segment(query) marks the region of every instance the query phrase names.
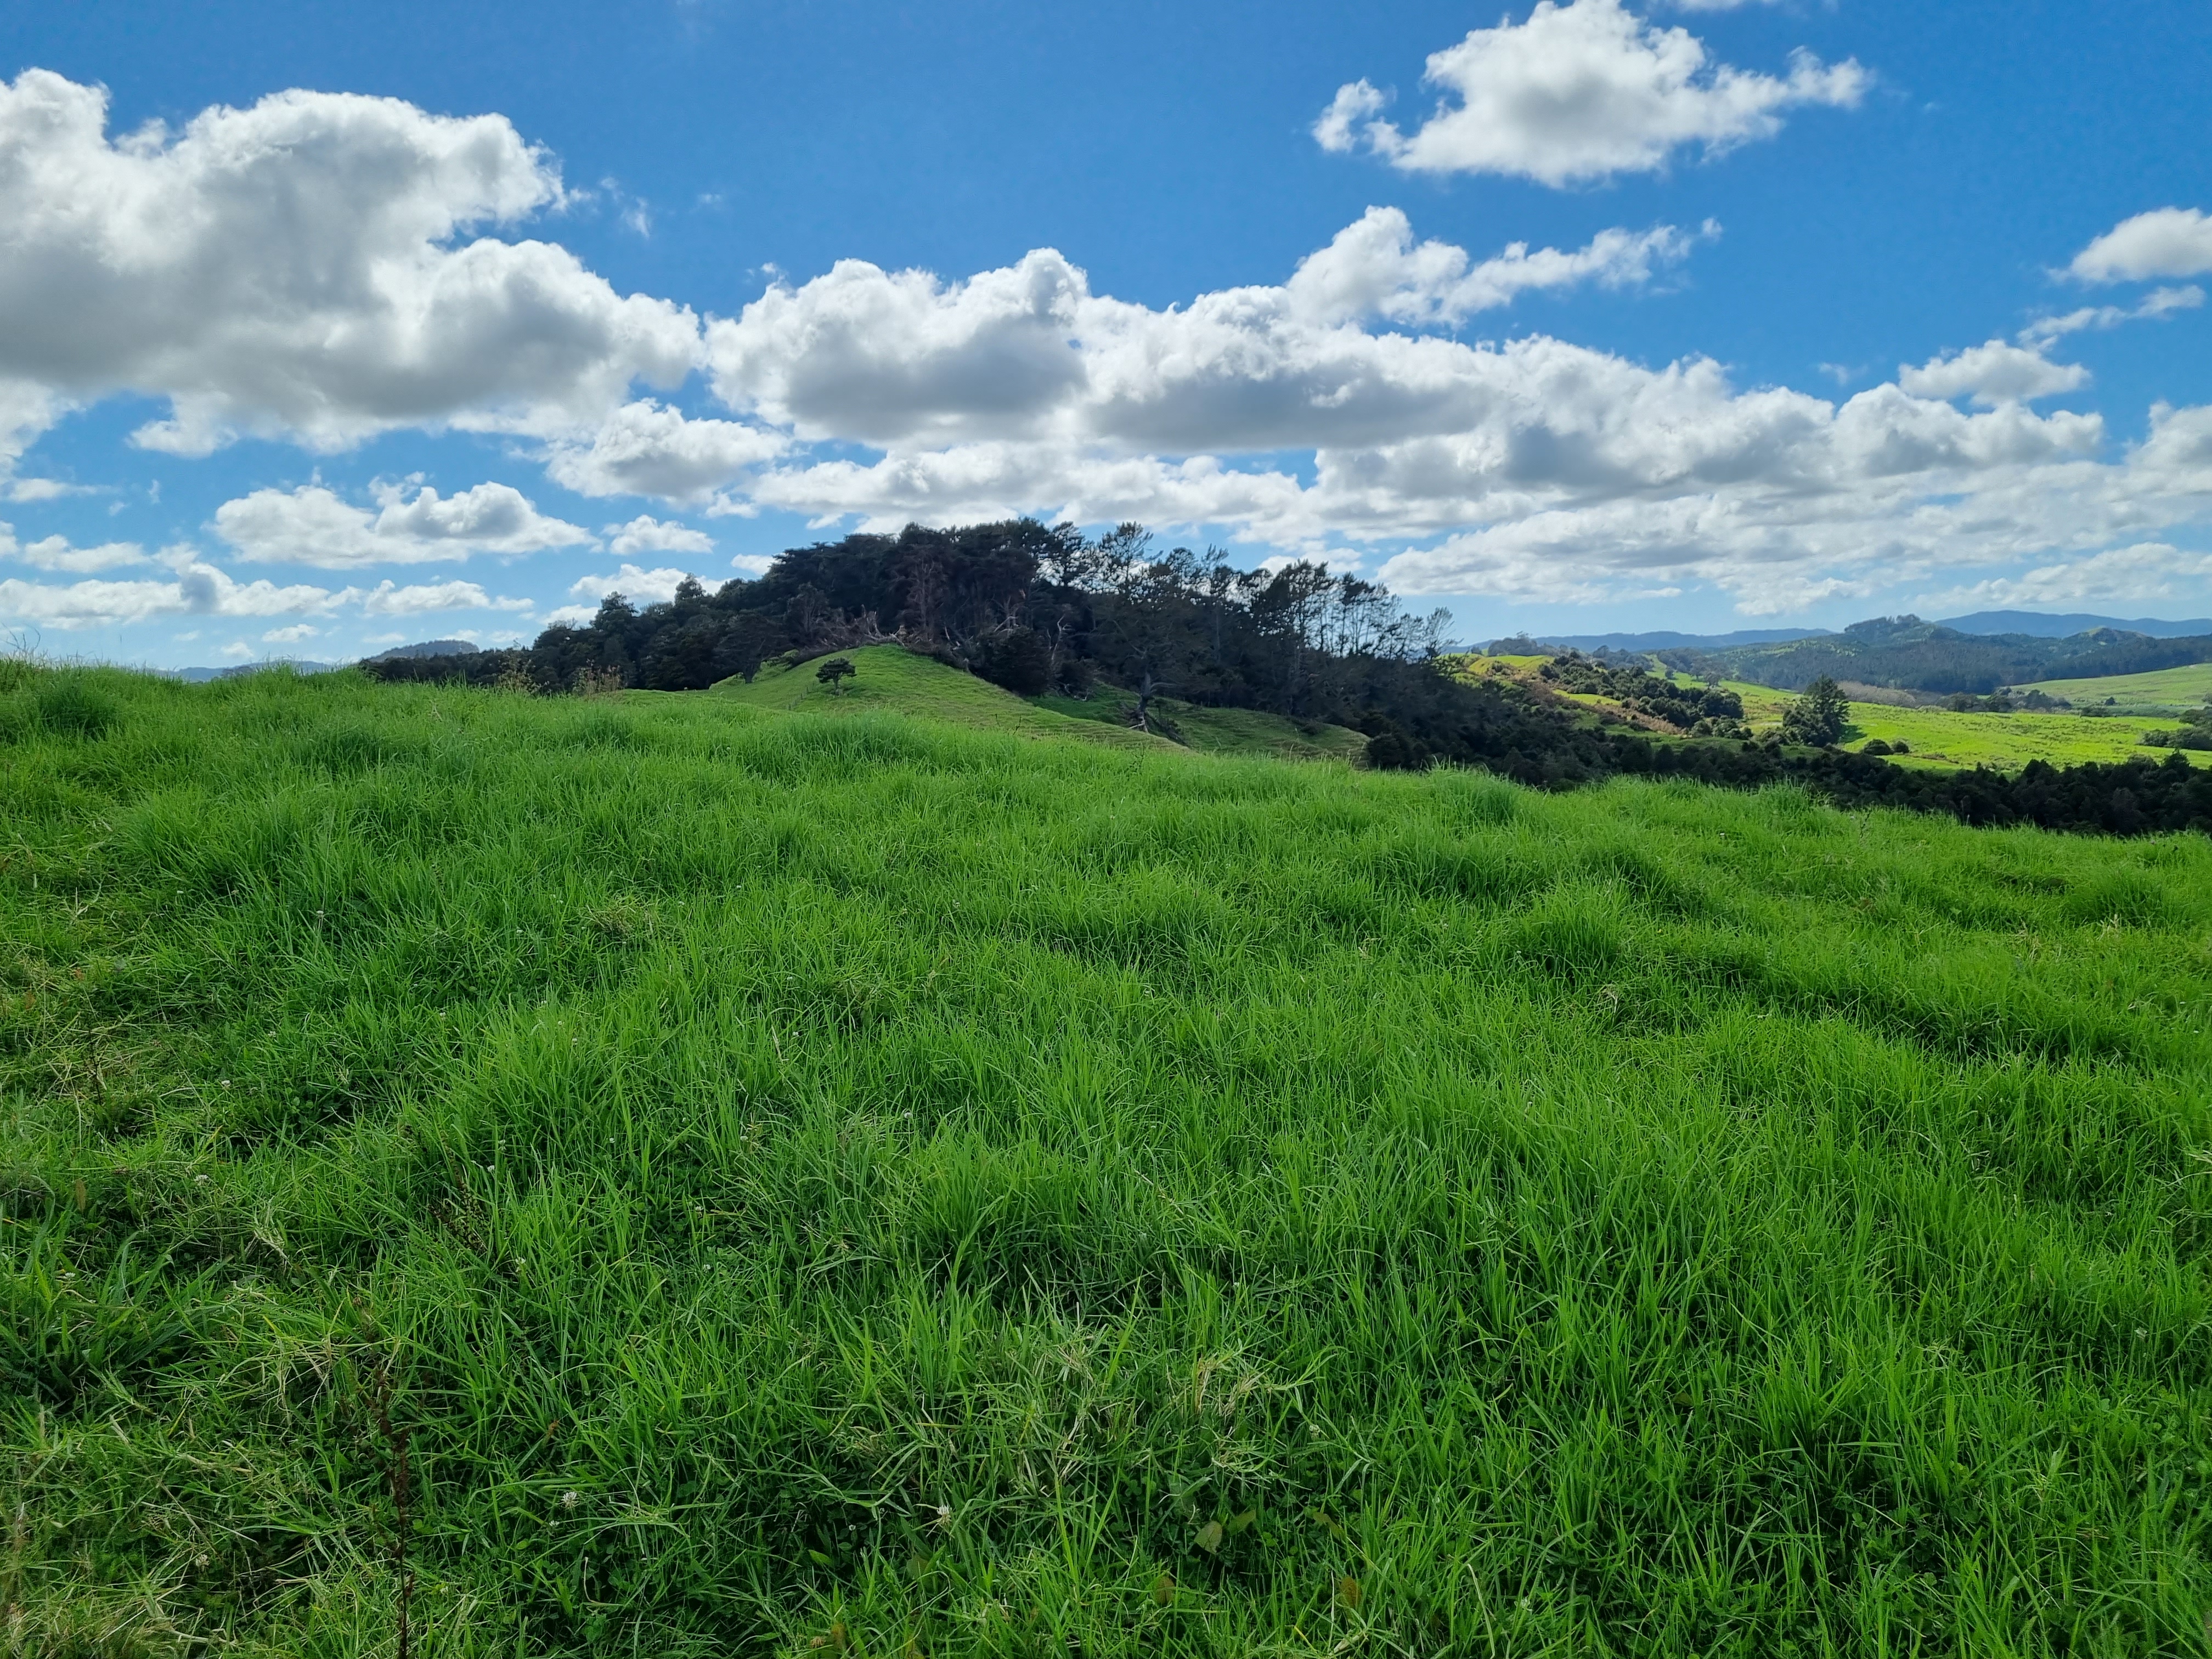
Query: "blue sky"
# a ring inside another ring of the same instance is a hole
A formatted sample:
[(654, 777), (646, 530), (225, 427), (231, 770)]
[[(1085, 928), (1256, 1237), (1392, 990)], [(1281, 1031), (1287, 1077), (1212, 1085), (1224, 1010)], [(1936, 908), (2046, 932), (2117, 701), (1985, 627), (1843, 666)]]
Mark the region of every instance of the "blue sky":
[(2185, 617), (2212, 612), (2211, 9), (2160, 0), (2118, 7), (1842, 0), (1513, 7), (840, 5), (648, 0), (634, 6), (58, 5), (11, 9), (0, 38), (0, 627), (53, 651), (171, 665), (287, 654), (337, 659), (400, 638), (523, 636), (614, 586), (648, 598), (684, 571), (721, 580), (783, 547), (854, 528), (1024, 512), (1146, 522), (1248, 560), (1318, 555), (1455, 609), (1464, 631), (1742, 627), (1998, 606)]

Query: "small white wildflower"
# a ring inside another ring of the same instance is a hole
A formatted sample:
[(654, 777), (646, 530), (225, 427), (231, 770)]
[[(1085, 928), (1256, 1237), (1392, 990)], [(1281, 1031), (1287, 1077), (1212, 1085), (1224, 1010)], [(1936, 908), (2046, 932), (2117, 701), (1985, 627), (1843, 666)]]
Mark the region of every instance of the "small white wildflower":
[(572, 1510), (577, 1507), (580, 1502), (580, 1494), (573, 1489), (565, 1492), (560, 1500), (563, 1508)]

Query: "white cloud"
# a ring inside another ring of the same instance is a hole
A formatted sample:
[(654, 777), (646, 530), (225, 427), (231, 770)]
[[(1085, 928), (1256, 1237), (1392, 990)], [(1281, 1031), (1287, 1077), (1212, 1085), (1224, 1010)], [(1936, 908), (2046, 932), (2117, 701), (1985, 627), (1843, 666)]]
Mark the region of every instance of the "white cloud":
[(1901, 366), (1897, 383), (1905, 392), (1916, 397), (1948, 400), (1968, 397), (1985, 407), (2037, 399), (2076, 390), (2089, 382), (2089, 372), (2082, 366), (2054, 364), (2038, 352), (1993, 339), (1984, 344), (1936, 358), (1918, 368)]
[(18, 544), (9, 526), (0, 523), (0, 560), (10, 560), (44, 572), (84, 574), (152, 563), (141, 547), (132, 543), (110, 543), (86, 548), (76, 547), (61, 536), (52, 535), (28, 544)]
[(236, 641), (222, 647), (219, 654), (237, 660), (246, 660), (256, 655), (252, 647), (242, 641)]
[(486, 482), (445, 498), (429, 486), (416, 484), (411, 498), (405, 485), (381, 482), (371, 487), (377, 511), (356, 507), (318, 483), (288, 491), (265, 488), (222, 504), (215, 514), (215, 529), (246, 558), (258, 562), (303, 564), (328, 568), (463, 559), (478, 552), (514, 556), (591, 543), (593, 538), (580, 527), (540, 514), (528, 500), (510, 486)]
[(2022, 343), (2041, 351), (2067, 335), (2089, 330), (2106, 331), (2135, 320), (2165, 320), (2182, 312), (2199, 308), (2204, 304), (2204, 290), (2194, 285), (2157, 288), (2134, 307), (2109, 306), (2079, 308), (2070, 313), (2039, 319), (2027, 325), (2018, 336)]
[(1682, 28), (1658, 28), (1626, 10), (1618, 0), (1540, 0), (1525, 22), (1477, 30), (1427, 60), (1424, 79), (1445, 94), (1434, 113), (1409, 136), (1380, 115), (1386, 96), (1364, 80), (1344, 85), (1312, 130), (1323, 149), (1342, 152), (1364, 145), (1402, 170), (1437, 173), (1490, 173), (1528, 177), (1554, 186), (1662, 168), (1677, 150), (1695, 144), (1709, 155), (1780, 131), (1784, 109), (1808, 105), (1856, 106), (1871, 79), (1855, 60), (1828, 67), (1801, 51), (1784, 79), (1711, 62), (1703, 43)]
[[(1054, 250), (1032, 251), (1016, 265), (953, 283), (850, 260), (796, 289), (779, 283), (736, 319), (715, 321), (708, 337), (714, 386), (726, 403), (813, 440), (842, 439), (902, 450), (1012, 440), (1110, 442), (1140, 449), (1280, 448), (1427, 430), (1477, 413), (1462, 371), (1487, 358), (1449, 341), (1368, 333), (1356, 325), (1365, 313), (1401, 321), (1445, 322), (1507, 300), (1516, 289), (1593, 279), (1620, 285), (1644, 280), (1655, 264), (1681, 257), (1690, 240), (1669, 227), (1640, 234), (1609, 230), (1575, 253), (1516, 248), (1477, 265), (1462, 250), (1434, 241), (1415, 245), (1402, 213), (1372, 209), (1279, 287), (1244, 287), (1199, 296), (1187, 307), (1159, 313), (1091, 294), (1085, 274)], [(772, 502), (777, 489), (769, 473), (750, 493)]]
[(2109, 550), (2088, 557), (2031, 568), (2016, 577), (1997, 577), (1931, 597), (1924, 603), (1942, 614), (1968, 608), (2160, 602), (2204, 592), (2208, 580), (2212, 580), (2212, 554), (2187, 552), (2160, 542)]
[(447, 611), (495, 609), (527, 611), (532, 602), (523, 599), (494, 599), (479, 585), (464, 580), (401, 586), (387, 579), (371, 590), (347, 589), (343, 598), (357, 600), (365, 616), (412, 616)]
[(641, 515), (624, 525), (608, 526), (609, 547), (615, 555), (625, 556), (640, 553), (666, 552), (712, 553), (716, 544), (710, 536), (690, 526), (678, 523), (657, 520), (648, 515)]
[[(1526, 243), (1513, 243), (1498, 256), (1474, 264), (1462, 248), (1434, 240), (1414, 245), (1410, 222), (1397, 208), (1370, 208), (1359, 221), (1339, 233), (1328, 247), (1304, 258), (1283, 290), (1293, 312), (1316, 322), (1345, 322), (1370, 316), (1414, 326), (1455, 323), (1478, 312), (1509, 305), (1523, 291), (1568, 288), (1591, 282), (1613, 289), (1649, 283), (1656, 266), (1675, 264), (1686, 258), (1696, 240), (1668, 225), (1638, 234), (1616, 228), (1600, 232), (1584, 248), (1570, 252), (1547, 247), (1531, 253)], [(1719, 226), (1708, 221), (1702, 234), (1717, 236)]]
[(2069, 272), (2078, 280), (2097, 283), (2181, 277), (2212, 273), (2212, 219), (2200, 210), (2165, 208), (2135, 216), (2095, 240), (2072, 260)]
[(141, 429), (139, 442), (177, 454), (204, 454), (240, 431), (276, 435), (331, 449), (389, 428), (442, 424), (545, 434), (596, 422), (623, 402), (634, 381), (672, 386), (696, 361), (697, 322), (688, 310), (646, 296), (623, 297), (557, 245), (470, 234), (487, 226), (511, 226), (564, 199), (556, 170), (501, 116), (435, 117), (396, 100), (290, 90), (243, 109), (210, 107), (173, 132), (157, 125), (110, 139), (106, 92), (33, 69), (0, 86), (0, 222), (8, 226), (8, 258), (0, 263), (0, 452), (15, 453), (67, 403), (129, 390), (171, 400), (171, 415)]
[(312, 586), (281, 586), (265, 580), (241, 584), (218, 568), (195, 562), (183, 563), (174, 580), (83, 580), (61, 586), (9, 579), (0, 581), (0, 620), (67, 629), (126, 624), (173, 616), (269, 617), (327, 614), (341, 602), (341, 596)]
[(635, 604), (641, 605), (671, 600), (688, 573), (672, 568), (645, 569), (626, 562), (614, 575), (587, 575), (578, 580), (568, 590), (571, 599), (597, 602), (604, 599), (611, 593), (619, 592)]
[(264, 633), (261, 638), (265, 644), (295, 644), (319, 636), (321, 630), (310, 624), (300, 623), (272, 629)]
[[(264, 580), (244, 584), (184, 550), (163, 556), (175, 569), (174, 580), (85, 580), (59, 586), (13, 579), (0, 581), (0, 622), (24, 623), (65, 629), (131, 624), (165, 617), (209, 616), (235, 617), (331, 617), (352, 608), (368, 617), (408, 617), (457, 610), (531, 611), (531, 600), (490, 596), (477, 583), (460, 581), (402, 586), (386, 579), (372, 590), (352, 586), (336, 591), (308, 585), (279, 586)], [(285, 637), (309, 637), (295, 629)]]
[(766, 574), (775, 562), (774, 556), (738, 554), (732, 556), (729, 562), (732, 568), (738, 571), (744, 576), (757, 578)]
[(0, 479), (0, 495), (15, 501), (30, 503), (94, 493), (90, 487), (73, 484), (59, 480), (44, 477)]
[(698, 501), (789, 449), (789, 441), (783, 434), (743, 423), (715, 419), (693, 419), (648, 399), (624, 404), (588, 434), (560, 439), (547, 446), (547, 471), (556, 482), (587, 497), (634, 494), (679, 501)]

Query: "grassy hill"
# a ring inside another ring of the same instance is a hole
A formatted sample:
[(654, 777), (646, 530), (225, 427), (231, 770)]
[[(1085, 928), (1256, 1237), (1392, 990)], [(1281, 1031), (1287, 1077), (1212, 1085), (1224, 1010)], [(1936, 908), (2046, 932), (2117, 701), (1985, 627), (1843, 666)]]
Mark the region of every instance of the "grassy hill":
[(389, 1654), (397, 1605), (392, 1445), (406, 1436), (415, 1650), (428, 1655), (2150, 1654), (2200, 1652), (2212, 1597), (2212, 841), (2074, 839), (1630, 781), (1554, 798), (1475, 775), (1287, 765), (1060, 729), (918, 718), (853, 701), (894, 671), (869, 660), (840, 708), (798, 686), (584, 701), (276, 674), (205, 686), (0, 668), (0, 1100), (5, 1101), (0, 1583), (11, 1650), (34, 1654)]
[[(2212, 662), (2132, 675), (2091, 679), (2045, 681), (2022, 690), (2038, 690), (2080, 705), (2102, 705), (2108, 697), (2121, 711), (2142, 711), (2166, 716), (2212, 702)], [(2170, 726), (2171, 718), (2156, 723)]]
[(1161, 697), (1155, 707), (1176, 730), (1175, 741), (1135, 730), (1129, 725), (1134, 695), (1103, 683), (1085, 700), (1057, 696), (1027, 700), (951, 666), (890, 645), (842, 653), (857, 671), (837, 691), (817, 681), (815, 660), (791, 668), (767, 666), (752, 683), (726, 680), (714, 692), (756, 708), (836, 714), (894, 711), (980, 729), (1072, 738), (1121, 747), (1184, 746), (1205, 753), (1267, 755), (1279, 758), (1352, 760), (1364, 753), (1366, 738), (1359, 732), (1320, 723), (1304, 725), (1257, 710), (1206, 708)]

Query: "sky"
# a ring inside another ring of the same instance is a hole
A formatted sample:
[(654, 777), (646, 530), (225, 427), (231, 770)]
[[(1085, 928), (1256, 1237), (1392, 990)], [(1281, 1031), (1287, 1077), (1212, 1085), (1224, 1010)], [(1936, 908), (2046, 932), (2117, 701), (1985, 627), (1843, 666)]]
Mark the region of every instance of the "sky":
[(2023, 0), (1580, 0), (1492, 8), (1206, 0), (1087, 6), (645, 0), (631, 4), (55, 3), (0, 15), (0, 643), (154, 666), (355, 654), (427, 637), (522, 641), (620, 591), (641, 601), (759, 571), (777, 550), (850, 532), (1029, 514), (1095, 527), (1139, 519), (1171, 544), (1223, 545), (1239, 564), (1316, 557), (1454, 612), (1460, 635), (1764, 627), (2000, 607), (2175, 617), (2212, 614), (2212, 9), (2196, 0), (2100, 7)]

